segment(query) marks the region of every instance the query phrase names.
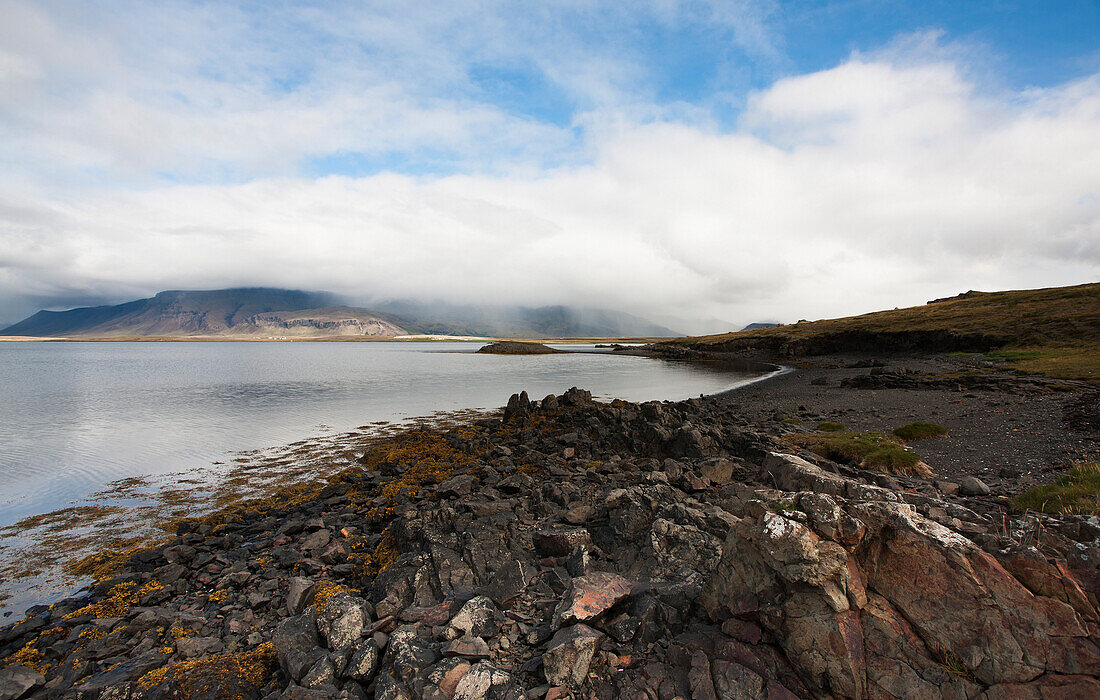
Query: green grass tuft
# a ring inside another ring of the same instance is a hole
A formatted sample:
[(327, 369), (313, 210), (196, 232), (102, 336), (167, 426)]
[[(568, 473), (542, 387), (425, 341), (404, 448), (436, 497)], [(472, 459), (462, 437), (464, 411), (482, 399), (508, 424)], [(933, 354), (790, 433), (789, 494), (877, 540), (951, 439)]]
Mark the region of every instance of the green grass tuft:
[(906, 441), (916, 441), (936, 437), (944, 437), (948, 435), (947, 430), (940, 425), (928, 422), (918, 421), (896, 428), (893, 432), (894, 435)]
[(831, 422), (827, 421), (818, 424), (817, 429), (818, 431), (829, 432), (837, 432), (845, 430), (845, 428), (843, 424), (836, 422)]
[(1100, 515), (1100, 463), (1077, 465), (1061, 475), (1051, 483), (1032, 488), (1016, 497), (1011, 504), (1016, 508), (1022, 510), (1032, 510), (1055, 514), (1069, 514)]
[(906, 448), (895, 436), (873, 432), (860, 433), (844, 432), (828, 433), (807, 433), (787, 435), (784, 439), (830, 460), (893, 474), (905, 475), (932, 476), (931, 468), (921, 460), (918, 454)]

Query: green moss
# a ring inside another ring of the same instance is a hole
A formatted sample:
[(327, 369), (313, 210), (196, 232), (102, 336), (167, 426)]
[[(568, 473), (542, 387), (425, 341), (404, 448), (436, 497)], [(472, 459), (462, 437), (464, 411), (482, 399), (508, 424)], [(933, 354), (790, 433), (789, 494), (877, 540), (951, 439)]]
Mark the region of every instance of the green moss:
[(801, 425), (802, 421), (800, 419), (792, 418), (786, 418), (781, 421), (782, 423), (790, 425)]
[(1100, 463), (1076, 465), (1058, 477), (1053, 483), (1039, 486), (1026, 491), (1013, 500), (1013, 507), (1022, 510), (1031, 510), (1059, 514), (1071, 514), (1100, 515)]
[(818, 424), (817, 429), (818, 431), (827, 432), (837, 432), (845, 430), (845, 427), (842, 423), (826, 421)]
[(809, 433), (787, 435), (784, 439), (828, 459), (869, 469), (900, 475), (917, 475), (927, 478), (932, 473), (930, 467), (921, 460), (918, 454), (906, 448), (895, 436), (874, 432), (859, 433), (847, 432)]
[(940, 425), (928, 422), (918, 421), (896, 428), (893, 432), (894, 435), (906, 441), (916, 441), (936, 437), (946, 437), (948, 433), (946, 429)]

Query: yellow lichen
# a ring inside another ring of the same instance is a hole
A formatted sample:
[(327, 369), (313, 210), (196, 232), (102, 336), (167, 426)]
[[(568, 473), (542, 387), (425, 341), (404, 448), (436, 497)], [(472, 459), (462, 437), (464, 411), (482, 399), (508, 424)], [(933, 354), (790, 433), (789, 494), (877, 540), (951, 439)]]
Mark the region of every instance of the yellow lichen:
[(313, 604), (318, 613), (323, 613), (326, 607), (328, 600), (335, 595), (341, 593), (353, 594), (358, 592), (343, 585), (328, 581), (321, 581), (316, 586), (313, 600)]
[(400, 476), (382, 487), (381, 494), (391, 499), (402, 493), (415, 496), (423, 485), (443, 481), (451, 477), (455, 472), (469, 467), (476, 455), (453, 447), (441, 432), (418, 428), (396, 436), (365, 455), (362, 461), (368, 468), (377, 469), (384, 465), (394, 466), (402, 472)]
[(46, 663), (43, 655), (40, 650), (33, 646), (33, 642), (26, 644), (18, 651), (8, 657), (5, 661), (5, 665), (22, 665), (39, 673), (45, 675), (50, 668), (50, 664)]
[(134, 554), (147, 548), (151, 545), (149, 538), (137, 537), (115, 540), (100, 551), (78, 559), (64, 563), (63, 568), (66, 573), (75, 576), (87, 576), (99, 581), (105, 580), (116, 574), (121, 568)]
[(357, 547), (353, 547), (353, 552), (348, 558), (359, 562), (367, 576), (374, 576), (389, 568), (396, 560), (400, 554), (395, 537), (391, 529), (387, 528), (373, 552), (367, 553), (356, 552)]
[(228, 595), (228, 590), (222, 589), (210, 593), (208, 597), (208, 601), (217, 604), (224, 602)]
[(244, 688), (257, 689), (266, 683), (274, 667), (276, 655), (273, 643), (266, 642), (249, 651), (240, 653), (228, 653), (207, 658), (180, 662), (149, 671), (138, 679), (138, 684), (145, 692), (162, 683), (169, 683), (176, 691), (175, 696), (182, 698), (225, 698), (236, 697)]
[(188, 629), (178, 625), (174, 625), (170, 627), (169, 632), (170, 636), (174, 639), (179, 639), (195, 635), (196, 633), (194, 630)]
[(98, 619), (124, 616), (130, 609), (139, 602), (141, 597), (152, 591), (163, 587), (159, 582), (152, 580), (139, 588), (135, 582), (129, 581), (116, 584), (110, 591), (108, 596), (102, 600), (83, 607), (64, 616), (64, 620), (86, 615), (90, 615)]

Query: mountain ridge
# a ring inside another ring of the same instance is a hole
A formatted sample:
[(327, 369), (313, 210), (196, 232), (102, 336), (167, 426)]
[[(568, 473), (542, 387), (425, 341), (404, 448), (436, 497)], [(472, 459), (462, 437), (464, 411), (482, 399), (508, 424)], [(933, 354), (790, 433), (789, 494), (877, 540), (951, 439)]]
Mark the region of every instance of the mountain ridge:
[(488, 307), (403, 301), (382, 303), (378, 310), (346, 305), (335, 294), (266, 287), (242, 287), (216, 290), (166, 290), (148, 298), (118, 304), (76, 308), (63, 311), (40, 311), (0, 331), (0, 336), (132, 338), (136, 337), (320, 337), (386, 337), (421, 334), (546, 338), (553, 337), (670, 337), (679, 333), (629, 314), (602, 309), (581, 309), (563, 306), (525, 307)]

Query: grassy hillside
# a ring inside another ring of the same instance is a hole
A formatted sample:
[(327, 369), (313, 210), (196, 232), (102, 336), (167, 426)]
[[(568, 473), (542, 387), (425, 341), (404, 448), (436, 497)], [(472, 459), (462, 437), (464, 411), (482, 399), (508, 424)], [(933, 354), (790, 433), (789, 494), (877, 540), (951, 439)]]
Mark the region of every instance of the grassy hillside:
[(1100, 376), (1100, 283), (1068, 287), (987, 293), (974, 292), (920, 306), (848, 317), (674, 340), (664, 344), (727, 353), (763, 355), (777, 359), (842, 352), (936, 352), (976, 353), (1005, 361), (1018, 369), (1043, 373), (1054, 377), (1097, 380)]

